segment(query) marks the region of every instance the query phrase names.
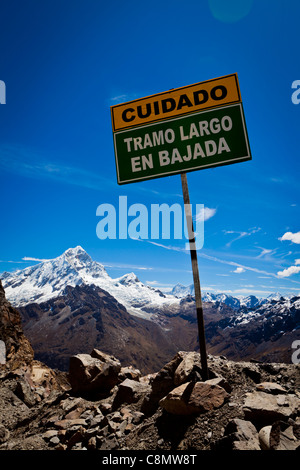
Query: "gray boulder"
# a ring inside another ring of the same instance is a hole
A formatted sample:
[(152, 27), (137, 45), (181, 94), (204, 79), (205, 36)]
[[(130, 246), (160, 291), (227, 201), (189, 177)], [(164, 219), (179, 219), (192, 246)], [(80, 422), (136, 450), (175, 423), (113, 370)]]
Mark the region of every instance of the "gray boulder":
[(121, 363), (114, 357), (106, 354), (94, 349), (91, 355), (87, 354), (79, 354), (71, 357), (69, 365), (69, 379), (73, 392), (78, 393), (97, 393), (105, 395), (119, 382), (118, 375), (121, 369)]

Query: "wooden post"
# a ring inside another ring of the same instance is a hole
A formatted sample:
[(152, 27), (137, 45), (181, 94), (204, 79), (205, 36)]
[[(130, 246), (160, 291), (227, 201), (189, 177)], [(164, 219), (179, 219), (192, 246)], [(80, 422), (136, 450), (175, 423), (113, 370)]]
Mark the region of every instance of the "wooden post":
[(202, 371), (202, 379), (206, 380), (209, 378), (207, 362), (206, 344), (203, 311), (200, 282), (198, 266), (195, 238), (189, 194), (186, 173), (181, 173), (181, 179), (184, 202), (189, 239), (190, 251), (194, 283), (195, 296), (198, 327), (199, 343)]

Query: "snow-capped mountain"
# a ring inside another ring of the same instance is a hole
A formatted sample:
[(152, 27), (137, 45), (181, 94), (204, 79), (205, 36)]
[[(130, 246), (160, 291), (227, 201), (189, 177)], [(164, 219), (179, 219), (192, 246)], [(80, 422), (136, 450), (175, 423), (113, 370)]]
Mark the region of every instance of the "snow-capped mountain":
[(251, 309), (255, 308), (259, 306), (263, 303), (267, 302), (269, 300), (265, 299), (257, 298), (257, 297), (253, 295), (249, 295), (251, 296), (241, 297), (242, 298), (236, 300), (239, 300), (240, 307), (246, 307), (247, 309)]
[(188, 295), (194, 295), (194, 285), (192, 284), (188, 286), (185, 286), (179, 283), (175, 285), (171, 291), (171, 294), (177, 297), (178, 298), (183, 298), (187, 296)]
[(280, 300), (271, 300), (252, 310), (241, 310), (234, 315), (226, 318), (222, 318), (218, 323), (214, 325), (213, 332), (214, 334), (210, 336), (210, 341), (211, 353), (219, 355), (226, 354), (226, 357), (236, 360), (252, 359), (267, 362), (283, 362), (290, 363), (294, 350), (294, 344), (298, 344), (300, 337), (300, 296), (296, 296), (289, 298), (283, 298), (281, 295)]
[[(94, 285), (108, 292), (133, 315), (153, 320), (157, 319), (157, 315), (165, 309), (178, 311), (181, 300), (189, 296), (194, 296), (194, 285), (184, 286), (178, 283), (170, 293), (163, 293), (158, 289), (143, 284), (134, 273), (129, 273), (115, 279), (111, 278), (101, 263), (92, 260), (81, 246), (69, 249), (55, 259), (48, 260), (27, 268), (10, 273), (6, 272), (1, 275), (2, 283), (8, 300), (14, 307), (21, 307), (33, 303), (41, 303), (62, 295), (67, 286)], [(202, 292), (202, 301), (207, 302), (225, 304), (237, 312), (243, 310), (247, 311), (255, 309), (268, 302), (279, 300), (283, 297), (278, 293), (270, 295), (267, 299), (262, 299), (252, 296), (238, 298), (224, 293)]]
[(267, 324), (273, 335), (278, 335), (283, 334), (288, 331), (297, 331), (294, 336), (298, 335), (300, 324), (299, 326), (300, 314), (300, 296), (296, 296), (289, 298), (284, 298), (280, 296), (279, 300), (273, 299), (264, 303), (252, 311), (242, 311), (230, 318), (225, 327), (233, 328), (248, 324), (255, 324), (254, 321), (262, 324), (265, 331), (266, 334)]
[[(274, 301), (278, 301), (282, 299), (288, 300), (295, 296), (295, 294), (286, 295), (284, 296), (278, 292), (271, 294), (265, 298), (259, 298), (253, 295), (245, 296), (234, 297), (225, 293), (220, 293), (202, 292), (202, 300), (205, 302), (210, 302), (214, 303), (219, 302), (223, 303), (235, 310), (239, 310), (244, 308), (249, 310), (258, 308), (266, 303)], [(170, 293), (176, 297), (182, 299), (190, 295), (194, 296), (194, 286), (193, 284), (186, 286), (180, 284), (176, 284), (173, 288)]]
[[(250, 308), (257, 307), (255, 306), (260, 305), (261, 300), (254, 296), (251, 296), (239, 298), (234, 297), (225, 293), (219, 293), (217, 294), (209, 292), (202, 292), (202, 300), (205, 302), (210, 302), (214, 303), (219, 302), (223, 303), (229, 306), (235, 310), (239, 310), (243, 306)], [(185, 286), (181, 284), (177, 284), (172, 290), (171, 293), (175, 296), (181, 299), (189, 295), (194, 295), (194, 285)]]
[(115, 279), (111, 278), (101, 263), (92, 260), (82, 247), (78, 246), (67, 250), (60, 256), (54, 259), (42, 262), (34, 266), (19, 270), (13, 273), (3, 273), (1, 277), (6, 296), (10, 303), (17, 307), (24, 306), (30, 303), (41, 303), (61, 295), (67, 286), (74, 287), (80, 285), (95, 285), (106, 291), (118, 300), (131, 314), (151, 319), (151, 312), (148, 307), (147, 312), (143, 308), (151, 306), (156, 309), (166, 304), (177, 304), (180, 300), (171, 295), (165, 295), (160, 291), (144, 284), (138, 279), (134, 273), (130, 273)]

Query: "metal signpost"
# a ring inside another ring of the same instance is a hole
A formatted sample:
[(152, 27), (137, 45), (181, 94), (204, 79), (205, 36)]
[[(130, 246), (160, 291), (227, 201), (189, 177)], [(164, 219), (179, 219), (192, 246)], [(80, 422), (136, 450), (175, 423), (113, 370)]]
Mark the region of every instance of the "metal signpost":
[(201, 362), (203, 379), (208, 379), (207, 358), (201, 292), (197, 256), (187, 181), (186, 172), (251, 160), (251, 155), (240, 92), (237, 73), (175, 89), (110, 107), (113, 131), (117, 178), (119, 184), (125, 184), (177, 174), (181, 175), (182, 188), (185, 205), (195, 292)]

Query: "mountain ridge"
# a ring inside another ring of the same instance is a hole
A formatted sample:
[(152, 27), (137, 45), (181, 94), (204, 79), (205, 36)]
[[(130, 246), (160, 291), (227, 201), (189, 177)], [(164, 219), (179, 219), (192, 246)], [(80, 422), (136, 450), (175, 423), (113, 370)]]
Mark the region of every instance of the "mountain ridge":
[[(283, 295), (279, 292), (273, 293), (265, 297), (258, 297), (254, 295), (242, 296), (235, 296), (225, 293), (227, 292), (219, 293), (215, 293), (204, 291), (202, 294), (202, 300), (205, 302), (222, 302), (236, 310), (245, 307), (249, 309), (255, 308), (272, 301), (272, 300), (289, 299), (297, 295), (295, 294)], [(190, 295), (194, 297), (194, 285), (192, 284), (185, 286), (179, 283), (177, 283), (170, 291), (170, 293), (178, 298), (183, 298)]]
[[(163, 292), (140, 281), (134, 272), (128, 273), (114, 279), (110, 277), (105, 268), (100, 262), (94, 261), (82, 247), (78, 245), (74, 248), (69, 248), (57, 258), (46, 260), (35, 265), (11, 273), (5, 272), (0, 275), (6, 292), (6, 297), (13, 306), (17, 307), (24, 306), (33, 302), (40, 303), (60, 295), (67, 285), (73, 287), (84, 284), (89, 285), (95, 285), (107, 291), (126, 307), (130, 314), (151, 320), (155, 319), (157, 310), (171, 304), (178, 305), (181, 299), (188, 296), (194, 296), (194, 288), (193, 284), (186, 286), (178, 283), (169, 292)], [(202, 302), (223, 303), (238, 311), (243, 308), (252, 309), (275, 299), (290, 298), (293, 296), (283, 296), (279, 293), (272, 294), (265, 298), (259, 298), (253, 295), (235, 297), (235, 296), (225, 293), (204, 292), (202, 294)]]
[[(179, 299), (171, 295), (167, 295), (158, 290), (144, 284), (140, 281), (134, 273), (129, 273), (114, 279), (110, 277), (101, 263), (94, 261), (80, 245), (74, 248), (70, 248), (58, 257), (12, 273), (2, 273), (2, 280), (7, 299), (14, 307), (21, 307), (33, 302), (40, 303), (60, 295), (67, 285), (73, 287), (84, 284), (89, 285), (95, 285), (105, 290), (115, 297), (133, 315), (147, 319), (151, 319), (157, 309), (165, 304), (179, 303)], [(154, 307), (153, 314), (149, 308), (145, 312), (144, 307), (150, 305)]]

